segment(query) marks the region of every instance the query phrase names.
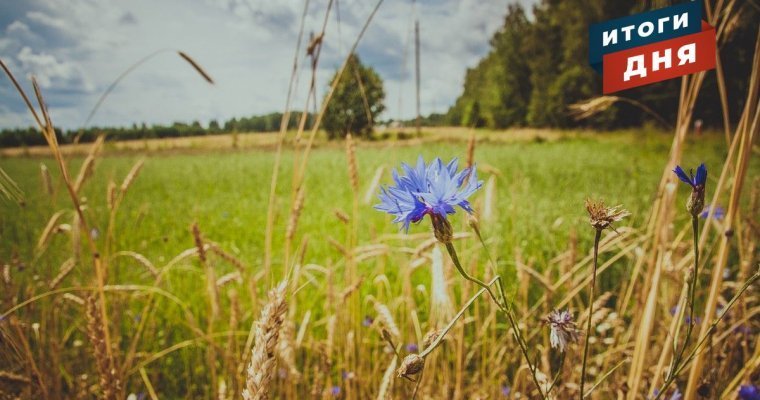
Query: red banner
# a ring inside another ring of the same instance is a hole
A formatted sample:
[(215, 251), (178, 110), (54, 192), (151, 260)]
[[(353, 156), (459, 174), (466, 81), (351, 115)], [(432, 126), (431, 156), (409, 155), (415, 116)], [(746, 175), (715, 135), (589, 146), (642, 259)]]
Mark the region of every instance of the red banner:
[(703, 22), (701, 32), (604, 55), (603, 60), (603, 93), (607, 94), (706, 70), (714, 69), (716, 64), (716, 38), (714, 28)]

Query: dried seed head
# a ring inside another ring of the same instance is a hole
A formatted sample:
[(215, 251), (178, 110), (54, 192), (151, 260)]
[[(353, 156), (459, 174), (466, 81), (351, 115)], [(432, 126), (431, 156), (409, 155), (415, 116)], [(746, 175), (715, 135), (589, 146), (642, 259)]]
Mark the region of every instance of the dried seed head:
[(122, 193), (126, 193), (133, 182), (139, 174), (144, 164), (144, 159), (140, 159), (134, 164), (132, 168), (127, 175), (121, 185), (120, 189)]
[(120, 378), (117, 372), (115, 362), (112, 356), (107, 349), (108, 344), (105, 340), (105, 329), (98, 299), (94, 296), (89, 296), (86, 301), (87, 336), (90, 341), (98, 373), (99, 374), (100, 398), (106, 400), (116, 400), (121, 392), (121, 387)]
[(203, 264), (206, 262), (206, 253), (202, 236), (197, 223), (193, 223), (191, 228), (194, 240), (195, 245), (198, 253), (199, 258)]
[(109, 210), (113, 210), (115, 206), (117, 200), (117, 196), (116, 192), (117, 190), (116, 185), (113, 181), (109, 181), (108, 187), (107, 190), (107, 205)]
[(577, 342), (579, 337), (579, 331), (577, 328), (572, 315), (569, 311), (555, 310), (546, 317), (545, 322), (549, 325), (551, 330), (550, 335), (550, 340), (552, 348), (558, 348), (560, 352), (564, 352), (569, 342)]
[(378, 320), (383, 328), (387, 330), (393, 337), (400, 337), (401, 333), (390, 311), (387, 306), (381, 303), (376, 302), (374, 308), (378, 315)]
[(269, 292), (269, 301), (262, 311), (256, 326), (255, 337), (255, 343), (251, 351), (251, 360), (247, 370), (245, 389), (242, 394), (245, 400), (266, 400), (270, 398), (269, 388), (276, 366), (275, 352), (280, 338), (280, 330), (284, 321), (288, 306), (286, 299), (287, 280), (282, 282)]
[(594, 201), (590, 199), (586, 199), (585, 205), (590, 218), (590, 223), (595, 229), (600, 231), (608, 228), (615, 229), (611, 226), (613, 222), (617, 222), (630, 215), (631, 214), (620, 205), (612, 207), (605, 207), (603, 200)]
[(403, 360), (400, 367), (397, 370), (397, 377), (409, 378), (409, 376), (416, 375), (423, 369), (424, 365), (424, 359), (417, 354), (408, 354)]
[(342, 222), (346, 224), (348, 224), (350, 220), (350, 218), (346, 213), (341, 210), (336, 208), (337, 209), (334, 209), (335, 216)]

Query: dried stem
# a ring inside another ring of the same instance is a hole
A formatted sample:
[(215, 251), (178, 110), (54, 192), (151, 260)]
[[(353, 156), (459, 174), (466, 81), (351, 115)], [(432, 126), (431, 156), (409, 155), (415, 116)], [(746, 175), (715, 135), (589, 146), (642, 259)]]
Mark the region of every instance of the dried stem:
[(593, 265), (593, 269), (589, 299), (589, 307), (586, 332), (584, 346), (584, 352), (582, 362), (580, 392), (579, 398), (583, 400), (584, 396), (584, 390), (586, 370), (589, 345), (589, 338), (591, 334), (591, 324), (592, 320), (595, 291), (595, 285), (598, 263), (598, 251), (602, 230), (600, 229), (596, 229), (594, 244)]

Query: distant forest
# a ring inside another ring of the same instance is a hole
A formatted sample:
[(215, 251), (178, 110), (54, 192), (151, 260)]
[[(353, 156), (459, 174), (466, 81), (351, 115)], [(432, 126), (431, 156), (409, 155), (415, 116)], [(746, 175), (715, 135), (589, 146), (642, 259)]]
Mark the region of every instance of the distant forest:
[[(531, 18), (520, 5), (510, 5), (503, 26), (490, 40), (491, 50), (475, 67), (468, 70), (465, 77), (463, 92), (445, 116), (445, 124), (497, 128), (520, 126), (564, 128), (582, 126), (609, 128), (640, 126), (654, 119), (639, 108), (620, 102), (589, 120), (577, 121), (567, 112), (570, 104), (601, 95), (602, 79), (588, 64), (588, 27), (595, 23), (682, 2), (669, 0), (543, 0), (533, 8)], [(720, 48), (732, 124), (738, 120), (747, 92), (754, 48), (760, 19), (760, 10), (756, 1), (742, 1), (735, 4), (737, 19), (730, 24)], [(665, 120), (675, 124), (681, 79), (662, 82), (613, 94), (639, 102), (653, 110)], [(706, 126), (722, 126), (722, 116), (715, 72), (708, 72), (693, 117), (702, 120)]]
[[(134, 124), (130, 127), (91, 127), (81, 130), (72, 130), (64, 132), (56, 128), (59, 143), (70, 143), (76, 140), (80, 142), (92, 142), (99, 134), (106, 134), (106, 140), (110, 141), (197, 136), (221, 134), (236, 132), (246, 133), (251, 132), (270, 132), (279, 130), (283, 113), (276, 112), (264, 115), (229, 119), (222, 124), (215, 120), (210, 121), (207, 127), (203, 127), (197, 120), (191, 123), (176, 122), (170, 125), (158, 125)], [(46, 144), (44, 138), (36, 128), (29, 128), (7, 129), (0, 131), (0, 147), (9, 147), (42, 145)], [(301, 116), (301, 111), (290, 113), (289, 124), (291, 129), (299, 123)], [(305, 126), (310, 127), (314, 119), (314, 114), (308, 113)]]

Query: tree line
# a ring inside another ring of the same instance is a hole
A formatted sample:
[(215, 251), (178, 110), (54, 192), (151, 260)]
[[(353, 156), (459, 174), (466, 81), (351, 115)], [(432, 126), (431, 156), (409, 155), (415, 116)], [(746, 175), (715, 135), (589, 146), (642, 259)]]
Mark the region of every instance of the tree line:
[[(509, 5), (502, 28), (490, 40), (490, 51), (477, 65), (466, 72), (462, 93), (447, 113), (445, 124), (497, 128), (520, 126), (565, 128), (583, 126), (605, 129), (643, 125), (658, 119), (632, 103), (637, 102), (656, 112), (664, 120), (675, 124), (681, 79), (674, 79), (613, 94), (630, 99), (634, 102), (618, 102), (588, 120), (576, 121), (568, 111), (570, 105), (602, 94), (602, 77), (588, 65), (588, 27), (592, 24), (665, 6), (680, 1), (600, 0), (544, 0), (533, 7), (531, 17), (521, 5)], [(720, 50), (726, 82), (731, 120), (735, 123), (739, 118), (748, 87), (755, 39), (760, 12), (748, 2), (737, 2), (737, 19), (728, 32)], [(715, 72), (707, 73), (694, 116), (708, 126), (722, 126), (722, 116)]]
[[(191, 123), (175, 122), (170, 125), (153, 124), (133, 124), (128, 127), (91, 127), (75, 130), (63, 130), (55, 128), (59, 143), (84, 142), (93, 142), (100, 134), (106, 134), (106, 140), (112, 141), (197, 136), (223, 134), (237, 132), (245, 133), (254, 132), (270, 132), (279, 130), (283, 114), (279, 112), (269, 113), (269, 114), (237, 118), (232, 118), (222, 123), (217, 120), (211, 120), (205, 128), (198, 120)], [(46, 144), (44, 139), (37, 129), (30, 127), (26, 128), (5, 129), (0, 132), (0, 147), (12, 147), (42, 145)], [(297, 126), (300, 120), (302, 112), (290, 113), (289, 127)], [(307, 113), (306, 127), (310, 127), (315, 117), (312, 113)]]

